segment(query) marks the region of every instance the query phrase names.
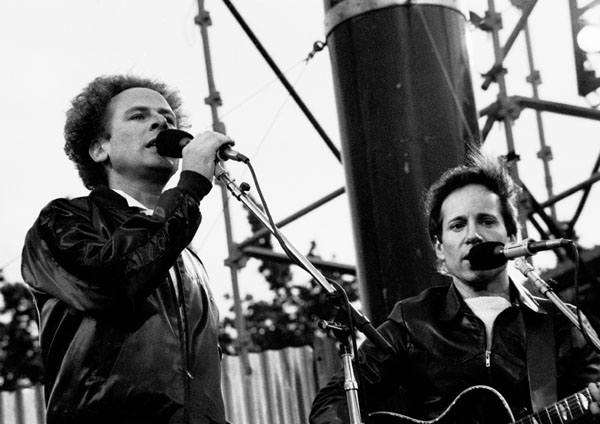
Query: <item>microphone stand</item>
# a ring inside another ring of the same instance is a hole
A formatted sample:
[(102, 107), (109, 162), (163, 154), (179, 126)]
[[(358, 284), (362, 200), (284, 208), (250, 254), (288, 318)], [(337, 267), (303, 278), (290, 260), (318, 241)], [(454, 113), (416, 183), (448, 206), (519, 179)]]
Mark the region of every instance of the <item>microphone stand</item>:
[(323, 320), (317, 324), (324, 330), (331, 329), (333, 333), (340, 342), (339, 350), (344, 372), (344, 390), (346, 394), (350, 423), (355, 424), (362, 424), (360, 413), (360, 409), (358, 389), (358, 383), (352, 365), (353, 356), (351, 346), (351, 341), (353, 336), (352, 332), (348, 326), (334, 322), (330, 322)]
[[(217, 163), (215, 174), (216, 178), (222, 182), (235, 198), (242, 202), (251, 213), (273, 234), (284, 244), (286, 253), (309, 273), (333, 299), (341, 297), (336, 287), (325, 278), (306, 257), (301, 254), (270, 221), (264, 213), (246, 194), (248, 187), (243, 183), (242, 188), (238, 187), (221, 164)], [(344, 367), (345, 379), (344, 389), (347, 394), (351, 424), (361, 424), (360, 411), (358, 403), (357, 386), (351, 363), (351, 355), (347, 346), (342, 342), (341, 356)], [(374, 345), (384, 352), (392, 352), (391, 346), (387, 341), (374, 327), (369, 320), (350, 304), (342, 301), (339, 305), (350, 315), (355, 327), (359, 329)]]
[(598, 351), (600, 351), (600, 341), (594, 329), (588, 324), (585, 329), (580, 325), (586, 325), (582, 321), (581, 323), (576, 314), (559, 298), (548, 284), (535, 272), (533, 267), (522, 257), (515, 259), (514, 264), (517, 269), (526, 277), (527, 277), (535, 284), (539, 291), (555, 305), (572, 323), (585, 337), (593, 346)]

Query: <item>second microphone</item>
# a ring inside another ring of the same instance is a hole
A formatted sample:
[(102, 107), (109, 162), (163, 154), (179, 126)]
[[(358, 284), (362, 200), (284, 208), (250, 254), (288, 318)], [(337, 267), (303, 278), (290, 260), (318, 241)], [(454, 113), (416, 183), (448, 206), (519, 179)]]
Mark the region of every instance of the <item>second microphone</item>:
[(561, 247), (565, 247), (573, 243), (572, 240), (560, 238), (550, 240), (536, 241), (529, 239), (521, 240), (523, 241), (504, 244), (500, 242), (484, 242), (474, 245), (470, 250), (467, 256), (473, 270), (487, 270), (494, 269), (503, 265), (509, 260), (525, 256), (531, 256), (538, 252), (555, 249)]

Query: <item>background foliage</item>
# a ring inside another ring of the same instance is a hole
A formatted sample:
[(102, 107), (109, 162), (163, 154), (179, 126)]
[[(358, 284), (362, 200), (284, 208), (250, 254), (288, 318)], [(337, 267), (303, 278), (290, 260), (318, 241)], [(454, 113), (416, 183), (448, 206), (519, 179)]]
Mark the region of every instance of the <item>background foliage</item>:
[[(318, 326), (319, 320), (329, 320), (335, 317), (336, 309), (323, 289), (304, 272), (299, 275), (307, 275), (307, 280), (293, 281), (290, 264), (264, 259), (258, 270), (264, 277), (274, 298), (268, 301), (256, 300), (250, 295), (243, 300), (243, 315), (246, 322), (249, 335), (249, 341), (236, 340), (237, 332), (235, 320), (231, 317), (224, 317), (220, 340), (221, 344), (226, 352), (235, 353), (240, 343), (247, 342), (249, 351), (258, 351), (308, 345), (313, 345), (315, 338), (326, 336)], [(354, 276), (321, 271), (324, 276), (342, 287), (348, 295), (350, 302), (358, 301), (357, 281)], [(264, 248), (273, 249), (272, 239), (270, 233), (256, 241), (255, 245)], [(248, 218), (253, 233), (262, 228), (262, 223), (249, 213)], [(313, 242), (312, 248), (305, 255), (308, 259), (315, 258), (316, 243)]]
[(43, 378), (43, 371), (38, 334), (38, 327), (36, 319), (37, 314), (31, 294), (26, 286), (22, 283), (6, 282), (3, 275), (0, 271), (0, 390), (14, 390), (20, 387), (41, 383)]

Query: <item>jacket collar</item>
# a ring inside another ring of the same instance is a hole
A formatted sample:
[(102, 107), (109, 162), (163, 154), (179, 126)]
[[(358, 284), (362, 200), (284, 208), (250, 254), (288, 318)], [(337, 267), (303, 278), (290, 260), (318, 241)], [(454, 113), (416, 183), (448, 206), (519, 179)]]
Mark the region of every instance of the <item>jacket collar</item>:
[[(543, 314), (547, 313), (539, 305), (532, 294), (524, 287), (521, 284), (513, 282), (511, 278), (509, 281), (510, 286), (509, 286), (511, 302), (513, 306), (520, 306), (522, 305), (534, 312)], [(440, 318), (443, 320), (451, 320), (458, 314), (460, 310), (466, 306), (462, 297), (455, 285), (451, 284), (446, 295), (445, 308), (441, 309)]]
[(127, 200), (123, 197), (113, 190), (106, 186), (99, 186), (94, 188), (90, 194), (90, 197), (94, 203), (99, 203), (111, 207), (121, 209), (128, 209), (129, 207)]
[(95, 203), (103, 204), (106, 207), (123, 210), (132, 209), (138, 212), (142, 212), (146, 215), (152, 215), (153, 210), (147, 208), (131, 196), (124, 192), (124, 191), (112, 189), (106, 186), (99, 186), (90, 193), (91, 200)]

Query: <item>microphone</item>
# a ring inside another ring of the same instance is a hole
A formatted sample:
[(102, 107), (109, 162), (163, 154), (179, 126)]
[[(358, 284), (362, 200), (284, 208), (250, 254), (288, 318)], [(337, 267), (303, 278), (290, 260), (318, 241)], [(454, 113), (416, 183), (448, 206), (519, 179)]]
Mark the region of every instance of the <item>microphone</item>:
[(483, 242), (472, 247), (467, 256), (473, 270), (488, 270), (497, 268), (503, 265), (509, 260), (524, 256), (531, 256), (540, 251), (550, 250), (566, 246), (573, 243), (573, 240), (560, 238), (551, 240), (535, 241), (531, 239), (527, 239), (517, 242), (504, 244), (500, 242)]
[[(182, 158), (182, 150), (194, 137), (194, 136), (184, 131), (176, 129), (167, 129), (160, 132), (156, 138), (156, 143), (157, 151), (160, 155), (169, 157), (178, 158)], [(250, 159), (230, 147), (235, 143), (231, 142), (221, 146), (217, 152), (217, 159), (221, 161), (231, 160), (248, 163)]]

